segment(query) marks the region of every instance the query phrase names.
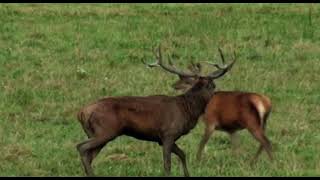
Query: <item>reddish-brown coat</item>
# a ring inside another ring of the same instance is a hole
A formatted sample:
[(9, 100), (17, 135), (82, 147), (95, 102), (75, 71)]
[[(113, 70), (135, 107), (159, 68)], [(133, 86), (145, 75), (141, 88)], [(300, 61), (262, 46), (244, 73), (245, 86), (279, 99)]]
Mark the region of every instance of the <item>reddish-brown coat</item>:
[[(260, 94), (248, 92), (232, 91), (216, 91), (207, 105), (204, 115), (203, 121), (205, 125), (205, 131), (199, 146), (197, 155), (197, 159), (200, 159), (203, 150), (214, 130), (220, 130), (226, 132), (231, 135), (232, 142), (236, 131), (244, 129), (247, 129), (261, 144), (253, 160), (255, 161), (261, 152), (263, 147), (268, 154), (270, 159), (272, 159), (271, 148), (271, 143), (265, 135), (266, 122), (272, 108), (271, 100), (267, 96)], [(186, 91), (196, 82), (194, 78), (179, 76), (180, 79), (173, 85), (173, 89)]]

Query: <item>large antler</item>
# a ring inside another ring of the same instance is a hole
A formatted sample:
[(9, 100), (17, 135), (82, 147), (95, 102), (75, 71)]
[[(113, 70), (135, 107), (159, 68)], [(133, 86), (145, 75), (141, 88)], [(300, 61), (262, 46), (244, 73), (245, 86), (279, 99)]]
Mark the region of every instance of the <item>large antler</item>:
[(220, 55), (223, 65), (223, 67), (219, 66), (221, 65), (211, 63), (209, 62), (205, 62), (216, 67), (217, 69), (218, 67), (218, 70), (213, 72), (208, 75), (208, 77), (213, 78), (211, 79), (216, 79), (222, 76), (231, 69), (233, 65), (236, 61), (236, 54), (234, 50), (234, 60), (228, 65), (225, 64), (225, 61), (224, 56), (221, 49), (219, 47), (218, 51), (219, 50)]
[(155, 49), (156, 62), (148, 64), (143, 59), (142, 62), (143, 63), (149, 67), (161, 67), (165, 70), (174, 74), (177, 74), (181, 76), (188, 77), (195, 77), (199, 75), (195, 73), (189, 73), (178, 70), (175, 68), (170, 58), (168, 59), (170, 66), (163, 64), (162, 57), (161, 48), (160, 44), (158, 48), (158, 52), (157, 54)]

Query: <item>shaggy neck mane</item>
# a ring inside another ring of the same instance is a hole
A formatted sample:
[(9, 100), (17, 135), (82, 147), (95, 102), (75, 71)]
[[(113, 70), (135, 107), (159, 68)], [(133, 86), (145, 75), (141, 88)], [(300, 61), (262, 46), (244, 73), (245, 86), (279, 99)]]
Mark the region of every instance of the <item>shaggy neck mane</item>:
[(186, 115), (187, 120), (192, 121), (197, 121), (200, 115), (201, 116), (204, 112), (205, 108), (209, 100), (208, 96), (204, 91), (199, 91), (192, 89), (190, 90), (184, 94), (180, 95), (182, 105), (183, 109), (187, 116)]

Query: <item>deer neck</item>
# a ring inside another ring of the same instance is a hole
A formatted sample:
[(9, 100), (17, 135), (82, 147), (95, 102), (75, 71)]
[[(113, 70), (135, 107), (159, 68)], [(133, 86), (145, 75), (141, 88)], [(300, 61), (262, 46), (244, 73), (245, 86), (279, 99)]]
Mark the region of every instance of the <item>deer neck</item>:
[(201, 91), (197, 92), (188, 92), (182, 95), (181, 96), (183, 103), (183, 108), (187, 116), (186, 118), (190, 121), (197, 121), (199, 118), (204, 112), (207, 104), (211, 98), (213, 94), (205, 91)]

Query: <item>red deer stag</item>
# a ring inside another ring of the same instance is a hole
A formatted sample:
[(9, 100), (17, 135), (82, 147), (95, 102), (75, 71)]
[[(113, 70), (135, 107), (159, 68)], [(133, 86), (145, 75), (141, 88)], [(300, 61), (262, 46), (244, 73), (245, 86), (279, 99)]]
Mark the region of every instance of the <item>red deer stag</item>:
[(199, 116), (204, 113), (205, 108), (212, 96), (214, 91), (215, 85), (213, 80), (221, 77), (233, 67), (235, 60), (225, 67), (217, 70), (206, 76), (202, 76), (196, 73), (184, 72), (176, 69), (170, 62), (171, 66), (163, 64), (160, 46), (156, 55), (156, 62), (152, 64), (143, 63), (149, 67), (155, 67), (159, 66), (165, 70), (171, 73), (186, 77), (192, 77), (196, 79), (192, 88), (183, 94), (176, 96), (157, 95), (142, 97), (106, 97), (84, 107), (78, 113), (78, 119), (89, 139), (78, 144), (76, 149), (79, 151), (86, 175), (93, 176), (93, 171), (91, 165), (92, 161), (107, 143), (122, 135), (130, 136), (142, 140), (156, 142), (163, 148), (163, 155), (165, 176), (170, 175), (171, 167), (171, 152), (178, 156), (183, 166), (184, 175), (189, 177), (186, 161), (185, 153), (178, 146), (175, 142), (182, 136), (187, 134), (190, 130), (194, 128), (197, 123)]
[[(252, 162), (256, 161), (263, 148), (265, 149), (271, 161), (272, 160), (271, 147), (271, 143), (265, 135), (266, 122), (272, 107), (270, 99), (264, 95), (255, 93), (232, 91), (216, 91), (207, 105), (204, 116), (203, 121), (205, 125), (205, 131), (199, 146), (197, 154), (197, 159), (200, 160), (202, 152), (214, 130), (218, 130), (226, 132), (230, 135), (233, 148), (235, 145), (235, 141), (237, 137), (236, 131), (246, 129), (260, 142), (259, 148)], [(190, 77), (179, 75), (179, 80), (173, 84), (173, 89), (186, 91), (196, 83), (197, 79)], [(197, 64), (192, 64), (188, 67), (194, 72), (201, 73), (201, 66), (198, 62)], [(223, 63), (224, 63), (224, 56), (219, 48), (220, 55)], [(224, 69), (216, 64), (208, 63), (220, 69)]]

